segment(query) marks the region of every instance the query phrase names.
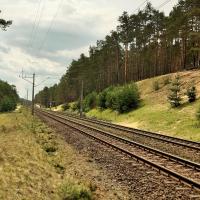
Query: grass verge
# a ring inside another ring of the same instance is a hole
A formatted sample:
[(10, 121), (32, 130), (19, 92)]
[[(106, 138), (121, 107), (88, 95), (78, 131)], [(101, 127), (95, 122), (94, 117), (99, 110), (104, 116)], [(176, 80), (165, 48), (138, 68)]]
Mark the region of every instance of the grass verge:
[(101, 173), (96, 165), (80, 155), (59, 136), (56, 134), (42, 122), (36, 118), (32, 118), (30, 114), (24, 108), (13, 113), (0, 114), (0, 199), (12, 200), (15, 199), (21, 199), (60, 200), (71, 200), (110, 199), (117, 199), (118, 192), (114, 191), (107, 191), (104, 184), (95, 181), (95, 177), (100, 177)]

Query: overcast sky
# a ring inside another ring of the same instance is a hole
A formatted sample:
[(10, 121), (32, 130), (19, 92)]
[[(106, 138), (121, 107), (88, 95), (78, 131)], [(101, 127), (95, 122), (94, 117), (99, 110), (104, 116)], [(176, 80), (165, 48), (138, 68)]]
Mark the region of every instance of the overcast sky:
[[(97, 39), (104, 39), (105, 35), (115, 28), (118, 24), (117, 20), (123, 11), (128, 11), (131, 15), (145, 0), (0, 0), (0, 10), (2, 10), (0, 17), (9, 20), (13, 20), (13, 24), (6, 32), (0, 31), (0, 79), (1, 79), (17, 86), (18, 93), (21, 97), (25, 97), (27, 88), (31, 94), (31, 85), (18, 77), (22, 69), (28, 74), (37, 73), (36, 82), (39, 83), (49, 77), (46, 75), (53, 75), (45, 82), (36, 88), (36, 92), (42, 89), (45, 85), (50, 86), (59, 81), (60, 76), (64, 74), (72, 59), (77, 59), (82, 52), (88, 55), (88, 49), (90, 45), (94, 45)], [(160, 9), (167, 14), (179, 0), (172, 0)], [(154, 7), (160, 6), (165, 0), (150, 0)]]

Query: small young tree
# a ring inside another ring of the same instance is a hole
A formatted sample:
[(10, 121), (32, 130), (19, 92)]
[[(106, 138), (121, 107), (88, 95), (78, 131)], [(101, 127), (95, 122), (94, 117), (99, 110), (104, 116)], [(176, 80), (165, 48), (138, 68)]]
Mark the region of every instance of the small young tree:
[(189, 88), (188, 86), (187, 93), (186, 93), (188, 97), (188, 100), (190, 103), (195, 101), (196, 99), (196, 87), (194, 86), (194, 82)]
[(168, 99), (172, 107), (176, 107), (180, 106), (181, 99), (180, 92), (181, 88), (180, 87), (180, 77), (178, 76), (177, 75), (173, 81), (172, 81), (170, 89), (170, 93), (168, 97)]

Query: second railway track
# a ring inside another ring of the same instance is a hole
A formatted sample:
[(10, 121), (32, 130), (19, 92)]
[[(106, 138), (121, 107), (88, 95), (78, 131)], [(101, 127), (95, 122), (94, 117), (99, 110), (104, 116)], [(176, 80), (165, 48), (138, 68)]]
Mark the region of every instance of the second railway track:
[(170, 143), (180, 145), (189, 148), (194, 149), (200, 151), (200, 143), (192, 141), (174, 137), (157, 133), (143, 130), (127, 127), (111, 123), (105, 121), (88, 118), (85, 117), (81, 118), (77, 116), (73, 115), (66, 114), (59, 112), (57, 112), (57, 113), (62, 115), (71, 117), (80, 120), (104, 126), (109, 128), (113, 128), (116, 130), (123, 131), (128, 133), (135, 134), (150, 138), (162, 141), (168, 143)]
[(154, 168), (165, 173), (166, 174), (180, 180), (185, 183), (194, 187), (200, 189), (200, 164), (192, 162), (170, 154), (157, 150), (152, 148), (124, 138), (117, 136), (113, 134), (85, 124), (81, 124), (81, 122), (76, 121), (72, 119), (67, 119), (60, 115), (38, 110), (39, 113), (60, 123), (66, 126), (68, 126), (95, 140), (104, 144), (130, 157), (149, 165)]

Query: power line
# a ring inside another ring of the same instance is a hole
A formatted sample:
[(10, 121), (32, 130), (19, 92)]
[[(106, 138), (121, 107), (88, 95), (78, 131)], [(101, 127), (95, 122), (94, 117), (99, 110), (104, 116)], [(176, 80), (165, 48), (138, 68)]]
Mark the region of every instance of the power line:
[(148, 0), (146, 0), (138, 6), (134, 11), (134, 13), (140, 9), (144, 4), (148, 2)]
[(41, 3), (42, 0), (38, 0), (38, 7), (36, 7), (36, 12), (33, 26), (31, 31), (30, 38), (28, 44), (29, 49), (32, 42), (32, 38), (36, 25), (37, 19), (39, 12), (39, 10)]
[(41, 11), (37, 22), (33, 36), (32, 44), (33, 46), (33, 43), (36, 39), (38, 30), (40, 25), (41, 19), (43, 15), (45, 7), (46, 1), (48, 0), (45, 0), (41, 9)]
[(47, 37), (53, 26), (53, 24), (59, 12), (59, 10), (63, 3), (63, 0), (60, 0), (60, 3), (59, 3), (56, 11), (50, 23), (44, 38), (42, 41), (40, 46), (39, 49), (40, 51), (42, 49), (46, 41)]
[(167, 0), (165, 1), (156, 8), (159, 9), (161, 8), (171, 1), (172, 0)]

